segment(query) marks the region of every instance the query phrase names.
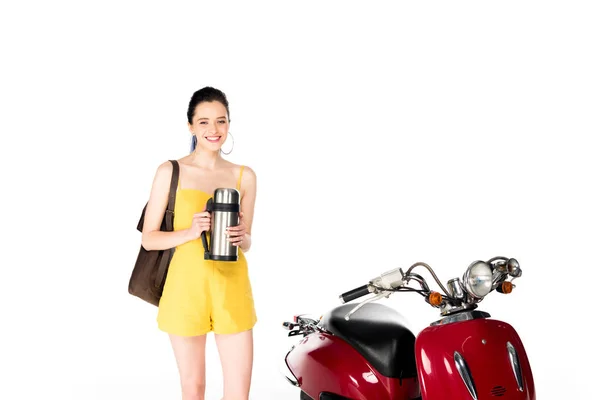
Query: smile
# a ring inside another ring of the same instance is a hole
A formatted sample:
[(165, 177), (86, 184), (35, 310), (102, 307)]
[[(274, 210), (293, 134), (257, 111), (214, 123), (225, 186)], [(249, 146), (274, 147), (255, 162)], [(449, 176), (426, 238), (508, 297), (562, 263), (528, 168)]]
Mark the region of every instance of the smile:
[(209, 141), (210, 142), (218, 142), (220, 140), (221, 136), (205, 136), (205, 139)]

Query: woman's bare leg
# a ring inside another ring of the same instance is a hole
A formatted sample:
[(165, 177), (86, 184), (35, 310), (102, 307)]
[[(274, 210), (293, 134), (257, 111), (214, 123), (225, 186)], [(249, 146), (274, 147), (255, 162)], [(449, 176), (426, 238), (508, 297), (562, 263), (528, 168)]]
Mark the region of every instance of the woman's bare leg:
[(204, 400), (205, 388), (205, 357), (206, 335), (188, 337), (172, 335), (169, 335), (171, 343), (175, 356), (179, 372), (182, 392), (182, 400)]
[(217, 346), (222, 366), (223, 374), (224, 395), (223, 400), (248, 400), (251, 381), (253, 358), (253, 339), (252, 330), (248, 330), (240, 333), (215, 335), (215, 339)]

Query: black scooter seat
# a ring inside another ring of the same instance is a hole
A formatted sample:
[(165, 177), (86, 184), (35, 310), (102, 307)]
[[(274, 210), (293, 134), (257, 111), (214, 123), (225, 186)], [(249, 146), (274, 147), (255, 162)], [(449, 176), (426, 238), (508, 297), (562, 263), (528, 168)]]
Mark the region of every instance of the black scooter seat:
[(351, 303), (337, 307), (324, 315), (320, 323), (323, 328), (347, 342), (354, 348), (379, 372), (386, 377), (395, 378), (416, 377), (416, 364), (414, 352), (415, 338), (414, 334), (403, 325), (401, 315), (393, 309), (378, 303), (367, 303), (357, 311), (346, 321), (344, 316), (357, 305)]

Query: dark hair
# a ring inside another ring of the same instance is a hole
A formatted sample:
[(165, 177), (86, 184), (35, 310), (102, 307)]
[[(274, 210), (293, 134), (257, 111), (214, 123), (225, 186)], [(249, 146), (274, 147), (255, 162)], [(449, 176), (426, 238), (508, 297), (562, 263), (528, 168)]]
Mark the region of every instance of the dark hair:
[[(212, 87), (204, 87), (193, 94), (190, 100), (187, 113), (188, 122), (191, 124), (193, 123), (193, 118), (197, 105), (203, 102), (208, 102), (217, 101), (221, 103), (226, 109), (227, 117), (230, 122), (229, 104), (225, 94), (221, 91)], [(197, 139), (195, 135), (193, 135), (191, 144), (190, 153), (194, 151), (197, 143)]]
[(193, 119), (194, 113), (197, 105), (203, 102), (208, 102), (217, 101), (223, 104), (227, 111), (227, 115), (229, 122), (230, 120), (229, 104), (225, 94), (221, 91), (212, 87), (204, 87), (193, 94), (190, 100), (187, 113), (188, 121), (191, 125)]

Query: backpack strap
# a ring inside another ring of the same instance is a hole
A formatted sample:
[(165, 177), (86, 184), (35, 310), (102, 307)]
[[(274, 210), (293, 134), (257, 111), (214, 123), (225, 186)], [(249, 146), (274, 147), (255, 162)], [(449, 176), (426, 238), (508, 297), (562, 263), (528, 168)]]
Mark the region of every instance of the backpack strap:
[[(168, 160), (172, 163), (173, 168), (170, 186), (169, 198), (167, 208), (165, 212), (165, 219), (166, 231), (173, 231), (175, 201), (179, 178), (179, 163), (175, 160)], [(164, 251), (160, 260), (159, 265), (155, 279), (155, 285), (158, 289), (164, 283), (168, 267), (176, 248), (172, 248)]]
[[(175, 201), (177, 187), (179, 179), (179, 163), (175, 160), (169, 160), (173, 167), (172, 175), (170, 185), (170, 189), (167, 208), (165, 211), (165, 215), (164, 217), (166, 225), (167, 231), (173, 231), (173, 221)], [(138, 231), (142, 232), (145, 216), (145, 214), (148, 203), (143, 207), (143, 208), (137, 227)]]
[(176, 193), (178, 185), (179, 179), (179, 163), (175, 160), (169, 160), (173, 167), (172, 175), (170, 185), (170, 189), (168, 203), (166, 211), (166, 227), (167, 231), (173, 231), (173, 226), (174, 212)]

